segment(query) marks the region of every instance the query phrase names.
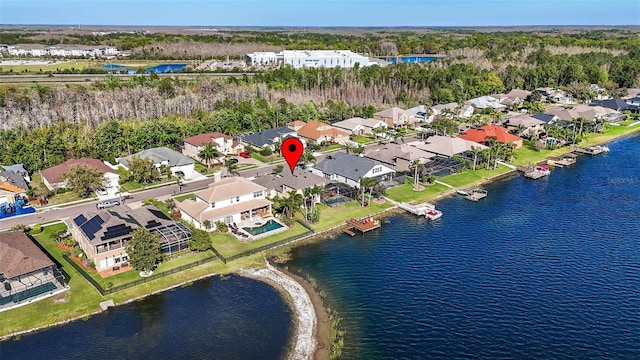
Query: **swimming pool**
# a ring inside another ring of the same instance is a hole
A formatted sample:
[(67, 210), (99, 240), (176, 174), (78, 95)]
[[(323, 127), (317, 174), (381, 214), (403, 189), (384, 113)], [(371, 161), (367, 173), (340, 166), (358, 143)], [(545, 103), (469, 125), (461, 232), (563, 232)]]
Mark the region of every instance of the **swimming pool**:
[(268, 220), (267, 222), (260, 226), (256, 227), (243, 227), (243, 230), (254, 236), (261, 234), (278, 229), (283, 227), (283, 225), (282, 225), (277, 222), (273, 220)]

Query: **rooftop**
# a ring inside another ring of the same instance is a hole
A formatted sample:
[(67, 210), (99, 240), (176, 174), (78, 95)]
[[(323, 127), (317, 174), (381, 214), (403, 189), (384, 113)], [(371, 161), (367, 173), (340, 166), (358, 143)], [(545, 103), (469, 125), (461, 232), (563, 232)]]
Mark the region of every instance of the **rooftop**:
[(55, 166), (41, 171), (42, 176), (50, 183), (56, 183), (60, 182), (63, 174), (68, 170), (71, 165), (77, 164), (81, 164), (89, 166), (99, 170), (104, 174), (108, 172), (115, 173), (115, 171), (99, 160), (90, 158), (82, 158), (78, 159), (70, 159), (61, 164)]
[(329, 183), (332, 181), (314, 174), (308, 171), (304, 171), (299, 169), (294, 170), (293, 174), (286, 168), (284, 171), (276, 175), (268, 175), (259, 177), (253, 180), (253, 182), (267, 189), (274, 189), (281, 192), (284, 186), (297, 190), (301, 190), (318, 185), (324, 185)]
[(458, 137), (460, 138), (479, 143), (485, 142), (489, 141), (491, 137), (495, 137), (497, 142), (508, 143), (522, 140), (522, 138), (509, 133), (506, 129), (500, 126), (492, 125), (488, 125), (482, 127), (478, 129), (471, 129)]
[(145, 159), (151, 159), (155, 165), (156, 164), (167, 161), (170, 167), (194, 164), (194, 160), (174, 150), (164, 147), (158, 147), (154, 148), (148, 149), (126, 157), (115, 159), (120, 163), (128, 167), (130, 160), (135, 156)]
[(0, 232), (0, 274), (4, 274), (5, 278), (11, 278), (28, 273), (50, 266), (54, 266), (54, 264), (44, 252), (37, 246), (33, 242), (24, 232), (18, 231), (12, 232)]
[[(378, 162), (367, 158), (341, 152), (336, 152), (331, 155), (331, 158), (326, 158), (313, 167), (329, 175), (337, 174), (354, 181), (359, 181), (359, 179), (365, 175), (374, 167), (381, 164)], [(378, 175), (383, 175), (389, 172), (383, 172)]]
[(184, 142), (198, 147), (202, 146), (207, 143), (213, 142), (213, 139), (221, 138), (225, 140), (230, 140), (231, 138), (230, 136), (223, 134), (219, 132), (213, 132), (201, 134), (186, 138)]
[(227, 200), (235, 197), (254, 193), (254, 192), (267, 190), (266, 188), (242, 177), (236, 177), (238, 176), (226, 178), (218, 182), (209, 184), (208, 188), (194, 193), (194, 195), (199, 198), (210, 204), (219, 201)]

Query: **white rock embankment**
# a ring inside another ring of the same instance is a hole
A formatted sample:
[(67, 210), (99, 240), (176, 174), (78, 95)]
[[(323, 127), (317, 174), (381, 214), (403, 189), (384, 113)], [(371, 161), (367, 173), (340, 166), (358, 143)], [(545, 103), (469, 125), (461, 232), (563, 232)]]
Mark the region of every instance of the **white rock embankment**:
[(312, 359), (317, 345), (316, 339), (314, 334), (316, 329), (317, 321), (315, 309), (308, 294), (302, 285), (276, 268), (267, 262), (267, 268), (261, 269), (242, 270), (241, 275), (258, 279), (262, 279), (275, 284), (288, 293), (291, 298), (297, 322), (292, 346), (288, 358), (292, 360)]

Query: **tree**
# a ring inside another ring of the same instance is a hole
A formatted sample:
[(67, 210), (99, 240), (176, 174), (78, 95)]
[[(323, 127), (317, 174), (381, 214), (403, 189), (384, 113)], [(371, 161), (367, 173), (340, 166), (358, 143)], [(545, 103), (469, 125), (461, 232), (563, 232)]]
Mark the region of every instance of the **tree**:
[(73, 164), (61, 175), (61, 180), (65, 182), (67, 188), (82, 197), (89, 195), (97, 189), (103, 186), (104, 178), (103, 173), (99, 170), (91, 166), (84, 164)]
[(133, 155), (129, 162), (129, 170), (135, 180), (144, 185), (151, 182), (155, 180), (159, 177), (159, 170), (154, 166), (153, 161), (149, 158), (141, 158)]
[(418, 172), (420, 171), (421, 172), (425, 170), (425, 167), (423, 163), (419, 160), (415, 160), (411, 163), (410, 167), (414, 169), (414, 188), (418, 190), (418, 182), (419, 176)]
[(238, 166), (236, 162), (232, 161), (232, 159), (229, 159), (224, 161), (224, 166), (226, 167), (228, 176), (229, 175), (239, 175)]
[(476, 146), (472, 146), (471, 149), (471, 153), (472, 153), (474, 157), (473, 164), (473, 171), (475, 171), (476, 170), (477, 160), (478, 155), (482, 153), (482, 149), (481, 148)]
[(216, 159), (220, 156), (220, 152), (213, 146), (211, 142), (207, 142), (203, 147), (201, 151), (198, 153), (198, 157), (199, 157), (206, 162), (207, 168), (211, 168), (211, 160)]
[(366, 206), (364, 205), (365, 193), (366, 191), (370, 191), (378, 182), (379, 181), (374, 178), (362, 177), (360, 179), (360, 187), (362, 191), (361, 196), (361, 206)]
[(156, 232), (152, 233), (143, 227), (139, 227), (133, 231), (131, 241), (130, 239), (127, 248), (127, 253), (129, 257), (129, 261), (136, 270), (148, 273), (153, 270), (158, 262), (162, 260), (162, 256), (160, 250), (159, 236)]
[(273, 174), (278, 174), (282, 172), (283, 172), (284, 168), (282, 164), (279, 164), (275, 166), (272, 171)]
[(198, 229), (192, 230), (192, 235), (191, 239), (188, 243), (189, 248), (193, 251), (200, 252), (205, 251), (211, 249), (212, 245), (211, 239), (208, 232)]
[(301, 157), (300, 161), (304, 164), (314, 164), (318, 161), (317, 160), (311, 151), (304, 151)]

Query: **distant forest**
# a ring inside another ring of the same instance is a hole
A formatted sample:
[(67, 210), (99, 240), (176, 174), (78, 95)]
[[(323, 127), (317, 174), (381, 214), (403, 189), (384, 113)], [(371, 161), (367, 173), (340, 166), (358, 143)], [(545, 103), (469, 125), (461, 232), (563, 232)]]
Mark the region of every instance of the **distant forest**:
[[(561, 87), (582, 100), (593, 98), (589, 84), (597, 84), (614, 94), (621, 88), (640, 87), (640, 36), (627, 30), (613, 31), (593, 31), (569, 34), (557, 32), (540, 33), (502, 32), (491, 33), (465, 32), (445, 32), (432, 34), (402, 33), (351, 35), (264, 32), (241, 32), (223, 36), (149, 35), (116, 34), (103, 36), (65, 35), (64, 42), (107, 43), (124, 48), (137, 49), (159, 43), (207, 42), (212, 44), (261, 44), (291, 48), (349, 48), (355, 51), (372, 51), (376, 54), (446, 52), (448, 59), (424, 64), (401, 64), (382, 67), (373, 66), (350, 69), (274, 69), (261, 72), (252, 77), (220, 79), (202, 78), (192, 81), (144, 75), (125, 81), (114, 77), (92, 85), (43, 86), (39, 85), (25, 88), (7, 85), (0, 87), (0, 163), (23, 163), (32, 171), (55, 165), (71, 157), (90, 156), (106, 160), (153, 146), (173, 145), (186, 136), (206, 131), (221, 131), (231, 135), (284, 125), (287, 121), (317, 119), (329, 122), (356, 116), (371, 116), (375, 111), (395, 105), (407, 108), (421, 104), (432, 105), (508, 91), (514, 88)], [(0, 43), (34, 43), (33, 34), (1, 33)], [(53, 42), (39, 34), (41, 42)]]

